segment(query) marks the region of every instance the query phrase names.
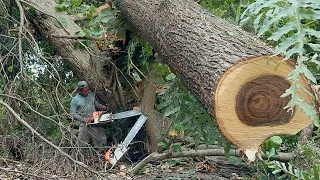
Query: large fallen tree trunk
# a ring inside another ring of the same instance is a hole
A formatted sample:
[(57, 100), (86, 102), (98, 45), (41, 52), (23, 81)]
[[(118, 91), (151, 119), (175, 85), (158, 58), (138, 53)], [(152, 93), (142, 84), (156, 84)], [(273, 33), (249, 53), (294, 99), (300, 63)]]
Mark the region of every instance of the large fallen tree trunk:
[[(290, 82), (286, 80), (287, 75), (294, 67), (293, 63), (285, 60), (277, 71), (275, 67), (282, 60), (281, 56), (269, 59), (273, 49), (252, 35), (245, 32), (238, 27), (208, 13), (195, 2), (191, 0), (116, 0), (115, 4), (123, 13), (128, 21), (140, 32), (142, 37), (148, 41), (154, 49), (170, 67), (172, 71), (179, 75), (189, 89), (199, 100), (211, 115), (215, 117), (221, 131), (227, 139), (245, 152), (251, 161), (264, 139), (275, 134), (294, 134), (303, 128), (311, 122), (303, 112), (298, 108), (293, 109), (291, 114), (283, 110), (290, 98), (283, 99), (279, 97), (290, 86)], [(303, 86), (308, 87), (306, 79), (301, 77)], [(301, 96), (309, 102), (311, 102), (310, 98), (299, 92)], [(268, 58), (270, 66), (266, 66)]]

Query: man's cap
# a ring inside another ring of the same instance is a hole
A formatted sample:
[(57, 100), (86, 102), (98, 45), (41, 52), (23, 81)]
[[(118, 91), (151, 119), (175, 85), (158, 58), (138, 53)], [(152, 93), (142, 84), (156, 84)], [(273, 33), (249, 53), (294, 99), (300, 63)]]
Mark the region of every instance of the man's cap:
[(79, 89), (77, 90), (82, 90), (83, 88), (88, 87), (88, 85), (86, 81), (80, 81), (78, 84), (77, 88)]

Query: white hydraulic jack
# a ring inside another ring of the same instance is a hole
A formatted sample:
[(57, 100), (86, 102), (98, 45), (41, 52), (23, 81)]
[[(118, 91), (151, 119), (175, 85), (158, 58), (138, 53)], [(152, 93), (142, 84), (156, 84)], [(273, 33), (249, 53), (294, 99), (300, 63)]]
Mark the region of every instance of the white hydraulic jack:
[(114, 166), (123, 155), (128, 151), (129, 147), (128, 147), (131, 142), (143, 125), (147, 119), (148, 117), (144, 115), (143, 115), (141, 110), (129, 110), (131, 111), (127, 111), (113, 114), (111, 113), (106, 113), (102, 111), (98, 111), (93, 113), (93, 119), (94, 119), (93, 123), (89, 123), (92, 124), (105, 124), (111, 122), (112, 122), (117, 119), (121, 119), (140, 115), (140, 116), (122, 143), (120, 143), (114, 151), (113, 154), (110, 148), (105, 155), (106, 162), (111, 164), (111, 168), (115, 167)]

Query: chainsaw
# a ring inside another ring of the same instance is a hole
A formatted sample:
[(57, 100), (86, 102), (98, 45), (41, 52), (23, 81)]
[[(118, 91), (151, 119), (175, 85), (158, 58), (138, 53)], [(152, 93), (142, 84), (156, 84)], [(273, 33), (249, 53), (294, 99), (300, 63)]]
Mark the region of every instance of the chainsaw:
[(129, 147), (128, 147), (131, 142), (143, 125), (147, 119), (148, 117), (144, 115), (143, 115), (141, 110), (129, 110), (131, 111), (127, 111), (113, 114), (111, 113), (107, 113), (104, 111), (97, 111), (92, 113), (93, 122), (88, 124), (88, 125), (101, 124), (105, 124), (111, 122), (115, 121), (114, 120), (126, 118), (140, 115), (140, 116), (122, 143), (118, 145), (117, 146), (117, 147), (112, 154), (112, 152), (111, 148), (106, 152), (105, 157), (106, 163), (110, 163), (111, 165), (111, 170), (114, 166), (123, 155), (128, 151)]

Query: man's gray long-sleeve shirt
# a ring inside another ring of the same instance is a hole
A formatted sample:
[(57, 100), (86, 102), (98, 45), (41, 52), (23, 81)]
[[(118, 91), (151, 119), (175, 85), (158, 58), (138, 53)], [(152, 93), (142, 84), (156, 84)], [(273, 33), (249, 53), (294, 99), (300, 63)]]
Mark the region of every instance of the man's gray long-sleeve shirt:
[(100, 104), (95, 100), (95, 98), (94, 94), (90, 91), (89, 91), (87, 96), (82, 96), (79, 94), (78, 94), (73, 98), (71, 102), (71, 106), (70, 110), (72, 115), (74, 119), (81, 122), (82, 123), (84, 123), (87, 118), (91, 117), (93, 112), (96, 111), (96, 108), (100, 108)]

